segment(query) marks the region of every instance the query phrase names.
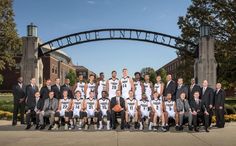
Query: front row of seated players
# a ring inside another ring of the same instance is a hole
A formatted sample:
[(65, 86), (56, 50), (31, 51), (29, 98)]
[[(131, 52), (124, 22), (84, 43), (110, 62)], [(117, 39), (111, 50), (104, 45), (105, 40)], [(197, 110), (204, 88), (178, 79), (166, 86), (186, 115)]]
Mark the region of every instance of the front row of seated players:
[[(194, 92), (194, 99), (188, 101), (185, 97), (185, 93), (181, 93), (180, 97), (176, 102), (171, 100), (171, 94), (169, 94), (165, 97), (159, 96), (158, 92), (154, 92), (152, 101), (148, 101), (144, 93), (141, 100), (137, 101), (134, 97), (133, 91), (129, 91), (129, 97), (124, 100), (120, 96), (120, 92), (118, 89), (116, 97), (113, 97), (111, 101), (107, 98), (108, 96), (106, 91), (102, 91), (102, 98), (97, 100), (95, 97), (94, 91), (90, 91), (89, 98), (83, 99), (80, 91), (75, 91), (75, 99), (69, 99), (67, 91), (63, 91), (63, 99), (57, 100), (54, 96), (54, 92), (49, 92), (49, 98), (43, 101), (39, 98), (39, 92), (35, 92), (35, 102), (34, 106), (29, 106), (26, 114), (27, 120), (27, 129), (31, 128), (31, 117), (36, 115), (36, 129), (44, 129), (45, 127), (44, 117), (48, 117), (50, 122), (49, 130), (58, 130), (60, 123), (60, 119), (64, 119), (65, 126), (64, 127), (65, 130), (72, 129), (77, 126), (79, 130), (83, 128), (86, 130), (94, 123), (94, 129), (105, 129), (110, 130), (111, 126), (114, 130), (116, 127), (116, 113), (120, 113), (121, 121), (121, 129), (130, 128), (130, 122), (134, 121), (134, 128), (137, 129), (143, 130), (145, 125), (149, 124), (148, 129), (151, 130), (157, 130), (160, 122), (162, 131), (169, 131), (169, 119), (171, 118), (175, 120), (176, 130), (183, 130), (184, 119), (188, 119), (189, 130), (199, 131), (198, 127), (200, 122), (203, 122), (206, 132), (209, 132), (207, 128), (209, 125), (209, 114), (205, 105), (199, 98), (199, 92)], [(120, 105), (120, 108), (117, 112), (116, 105)], [(105, 127), (104, 123), (106, 123), (106, 129)]]

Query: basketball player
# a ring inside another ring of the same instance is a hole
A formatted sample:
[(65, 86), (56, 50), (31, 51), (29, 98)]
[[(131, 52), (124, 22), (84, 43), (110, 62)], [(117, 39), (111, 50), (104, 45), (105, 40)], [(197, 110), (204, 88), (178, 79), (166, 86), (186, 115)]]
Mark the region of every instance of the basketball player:
[(99, 117), (99, 129), (100, 131), (103, 127), (103, 121), (106, 120), (107, 122), (107, 130), (110, 130), (110, 119), (111, 115), (110, 106), (110, 101), (108, 97), (107, 98), (107, 93), (106, 91), (102, 91), (102, 99), (101, 97), (98, 101)]
[(117, 72), (116, 71), (112, 71), (112, 77), (108, 80), (107, 81), (106, 86), (110, 101), (111, 99), (111, 98), (116, 96), (116, 90), (119, 90), (120, 88), (119, 79), (117, 77)]
[(152, 98), (151, 97), (153, 89), (153, 85), (151, 81), (150, 82), (150, 77), (147, 73), (144, 77), (145, 82), (144, 83), (144, 91), (148, 100), (151, 101)]
[(57, 112), (55, 114), (55, 124), (53, 128), (51, 129), (54, 130), (58, 130), (60, 116), (62, 118), (65, 118), (65, 125), (64, 129), (67, 130), (68, 130), (69, 119), (70, 117), (71, 101), (68, 97), (68, 91), (64, 90), (63, 93), (63, 99), (61, 99), (59, 100), (59, 104)]
[(153, 130), (155, 131), (157, 130), (157, 126), (158, 126), (161, 119), (162, 124), (162, 131), (164, 131), (165, 133), (166, 129), (164, 127), (165, 122), (164, 118), (163, 109), (163, 102), (158, 93), (159, 92), (154, 91), (153, 95), (153, 99), (151, 101), (152, 112), (154, 113), (153, 116), (153, 122), (154, 123), (150, 122), (150, 126), (154, 125), (152, 126), (154, 127)]
[(84, 81), (83, 76), (81, 73), (79, 76), (79, 81), (75, 84), (74, 88), (75, 90), (73, 91), (77, 92), (75, 91), (80, 91), (81, 95), (81, 98), (85, 99), (85, 85), (86, 83)]
[(154, 86), (154, 91), (157, 91), (159, 95), (163, 95), (164, 84), (163, 84), (161, 80), (161, 76), (158, 75), (156, 78), (156, 82)]
[(95, 131), (96, 129), (97, 131), (97, 126), (98, 114), (99, 116), (97, 109), (97, 100), (95, 98), (95, 93), (94, 91), (90, 91), (88, 98), (86, 98), (86, 100), (84, 102), (84, 108), (86, 113), (86, 117), (84, 118), (85, 122), (85, 130), (89, 130), (88, 129), (91, 123), (91, 118), (93, 121)]
[(166, 97), (167, 100), (165, 101), (164, 102), (163, 108), (165, 120), (165, 129), (168, 130), (169, 130), (169, 127), (168, 122), (169, 118), (171, 118), (175, 120), (176, 128), (177, 130), (179, 126), (178, 125), (178, 113), (176, 108), (176, 104), (175, 101), (171, 100), (172, 97), (170, 96), (172, 96), (171, 93), (168, 93)]
[[(88, 99), (90, 95), (90, 91), (94, 91), (95, 95), (97, 94), (95, 93), (96, 85), (95, 80), (94, 82), (95, 76), (92, 74), (91, 73), (89, 77), (89, 81), (85, 86), (86, 99), (87, 97)], [(94, 98), (96, 99), (96, 95)]]
[(129, 97), (125, 100), (126, 110), (125, 115), (126, 113), (126, 122), (127, 128), (130, 128), (129, 121), (130, 123), (130, 120), (134, 119), (135, 125), (135, 129), (137, 129), (138, 125), (138, 121), (137, 123), (138, 117), (137, 107), (138, 105), (137, 101), (134, 97), (133, 92), (131, 89), (129, 92)]
[(128, 71), (125, 67), (122, 71), (123, 76), (120, 81), (120, 83), (122, 90), (122, 97), (125, 99), (129, 97), (129, 92), (130, 90), (134, 91), (134, 86), (132, 78), (131, 79), (128, 75)]
[(100, 99), (102, 96), (102, 91), (106, 91), (106, 82), (104, 78), (104, 74), (102, 71), (100, 74), (100, 78), (98, 82), (97, 83), (97, 99)]
[(142, 81), (140, 80), (141, 76), (142, 75), (138, 72), (135, 72), (134, 76), (135, 74), (134, 87), (134, 95), (137, 101), (140, 101), (142, 99), (142, 95), (144, 90), (144, 87)]
[(148, 101), (145, 94), (143, 94), (142, 97), (143, 98), (138, 101), (139, 118), (140, 127), (138, 128), (141, 130), (143, 130), (144, 126), (143, 127), (145, 120), (148, 124), (150, 117), (150, 110), (151, 108), (150, 101)]
[(80, 130), (81, 130), (83, 122), (85, 121), (83, 121), (84, 115), (83, 106), (84, 100), (81, 96), (81, 93), (78, 89), (75, 93), (75, 99), (72, 100), (72, 104), (71, 109), (73, 112), (73, 126), (74, 124), (74, 123), (78, 123), (79, 121), (78, 128)]

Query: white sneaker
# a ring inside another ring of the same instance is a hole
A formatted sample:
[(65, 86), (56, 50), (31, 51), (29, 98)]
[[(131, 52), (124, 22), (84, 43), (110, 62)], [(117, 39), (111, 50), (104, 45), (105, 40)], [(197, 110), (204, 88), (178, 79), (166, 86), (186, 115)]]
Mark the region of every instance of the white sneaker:
[(99, 125), (99, 130), (102, 130), (103, 129), (103, 125)]
[(107, 130), (110, 130), (110, 125), (107, 125)]
[(56, 123), (51, 130), (58, 130), (58, 125)]
[(86, 123), (84, 130), (88, 130), (88, 125)]
[(94, 128), (96, 131), (97, 129), (97, 125), (95, 123)]
[(152, 123), (150, 123), (149, 126), (149, 130), (152, 130)]
[(68, 130), (68, 124), (65, 124), (65, 125), (64, 129), (67, 130)]
[(139, 130), (143, 130), (143, 126), (140, 122), (140, 125)]

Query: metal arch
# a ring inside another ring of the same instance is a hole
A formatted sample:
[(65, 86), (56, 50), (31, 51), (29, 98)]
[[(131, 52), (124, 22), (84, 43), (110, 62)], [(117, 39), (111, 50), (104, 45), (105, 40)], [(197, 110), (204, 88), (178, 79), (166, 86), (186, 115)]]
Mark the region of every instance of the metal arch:
[[(193, 43), (174, 36), (157, 32), (150, 31), (137, 29), (117, 28), (111, 28), (109, 29), (101, 29), (85, 31), (71, 34), (60, 37), (39, 45), (38, 50), (38, 57), (41, 57), (45, 55), (60, 49), (71, 46), (84, 43), (97, 41), (112, 40), (130, 40), (146, 42), (152, 43), (165, 46), (176, 49), (178, 50), (187, 52), (190, 55), (196, 57), (197, 55), (197, 51), (198, 45)], [(186, 46), (184, 47), (177, 46), (176, 42), (180, 42)], [(47, 51), (42, 50), (46, 46), (47, 46), (51, 49)]]

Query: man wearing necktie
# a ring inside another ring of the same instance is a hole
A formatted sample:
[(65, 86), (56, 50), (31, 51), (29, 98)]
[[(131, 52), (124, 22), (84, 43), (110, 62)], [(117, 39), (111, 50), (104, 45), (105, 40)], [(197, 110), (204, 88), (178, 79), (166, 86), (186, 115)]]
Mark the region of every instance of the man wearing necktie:
[(21, 124), (24, 124), (24, 120), (25, 106), (25, 96), (26, 98), (25, 89), (25, 85), (23, 83), (23, 78), (21, 77), (19, 77), (17, 81), (17, 83), (14, 87), (13, 85), (13, 90), (14, 104), (13, 115), (13, 119), (12, 124), (13, 126), (17, 124), (17, 115), (20, 110), (20, 116)]
[(119, 90), (116, 91), (116, 96), (112, 98), (111, 99), (110, 107), (111, 109), (112, 125), (112, 129), (116, 129), (116, 115), (119, 114), (120, 114), (121, 122), (121, 130), (125, 129), (124, 128), (125, 118), (125, 102), (124, 98), (121, 97), (121, 91)]
[(50, 91), (51, 91), (51, 80), (49, 79), (47, 79), (45, 84), (46, 85), (42, 87), (40, 91), (40, 95), (43, 100), (47, 99)]
[[(70, 86), (70, 79), (66, 78), (65, 80), (65, 84), (61, 86), (60, 90), (61, 89), (60, 93), (62, 94), (64, 90), (65, 92), (65, 89), (68, 93), (68, 97), (69, 99), (73, 99), (74, 98), (71, 87)], [(64, 95), (61, 95), (61, 99), (62, 97)]]
[(208, 86), (208, 81), (206, 80), (203, 81), (201, 92), (202, 90), (201, 97), (202, 103), (203, 101), (206, 106), (207, 111), (209, 114), (209, 126), (211, 125), (212, 121), (213, 109), (214, 93), (213, 89), (209, 87)]
[(172, 78), (171, 74), (168, 74), (166, 78), (167, 83), (164, 90), (164, 94), (162, 95), (166, 96), (169, 92), (172, 96), (172, 100), (174, 100), (175, 102), (176, 98), (175, 95), (176, 89), (176, 85), (175, 81), (172, 80)]
[(201, 93), (201, 88), (197, 83), (196, 85), (195, 80), (193, 77), (191, 80), (191, 85), (189, 87), (189, 101), (194, 100), (194, 94), (196, 91), (200, 93)]
[[(35, 97), (35, 93), (39, 91), (38, 87), (36, 85), (36, 79), (35, 78), (31, 78), (30, 83), (30, 84), (26, 86), (26, 105), (32, 105), (34, 103)], [(27, 106), (26, 109), (28, 108)]]
[(224, 113), (224, 109), (225, 97), (226, 95), (224, 90), (222, 89), (221, 88), (221, 83), (217, 83), (216, 86), (216, 90), (214, 96), (214, 103), (216, 118), (216, 127), (221, 128), (223, 128), (225, 124)]
[(188, 89), (183, 83), (183, 78), (179, 78), (177, 82), (178, 84), (178, 86), (176, 92), (176, 97), (175, 95), (176, 99), (180, 98), (180, 94), (183, 93), (185, 93), (186, 97), (187, 100), (188, 98)]
[(54, 98), (60, 99), (61, 98), (61, 94), (60, 89), (61, 88), (60, 83), (60, 78), (56, 78), (58, 79), (55, 79), (55, 83), (56, 84), (52, 85), (51, 89), (54, 93)]

